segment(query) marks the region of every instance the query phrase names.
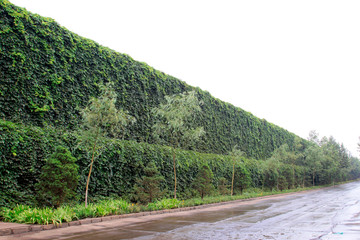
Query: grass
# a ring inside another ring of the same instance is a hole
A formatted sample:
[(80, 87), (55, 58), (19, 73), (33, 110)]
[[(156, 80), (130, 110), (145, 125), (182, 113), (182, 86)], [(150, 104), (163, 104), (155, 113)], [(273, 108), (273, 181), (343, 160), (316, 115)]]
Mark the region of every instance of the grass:
[(204, 199), (198, 198), (194, 198), (185, 200), (171, 199), (163, 199), (144, 206), (144, 205), (133, 204), (121, 199), (112, 199), (102, 200), (96, 203), (90, 203), (86, 208), (84, 204), (78, 204), (74, 206), (63, 206), (56, 209), (47, 207), (43, 208), (32, 207), (24, 205), (17, 205), (14, 209), (6, 208), (0, 208), (0, 220), (10, 222), (33, 224), (60, 224), (63, 222), (69, 222), (75, 220), (112, 215), (118, 215), (144, 211), (151, 211), (176, 208), (196, 206), (207, 204), (253, 198), (270, 195), (294, 192), (319, 188), (321, 187), (309, 187), (307, 188), (300, 188), (281, 191), (263, 191), (260, 189), (249, 189), (241, 195), (236, 195), (232, 196), (228, 195), (224, 195), (204, 197)]

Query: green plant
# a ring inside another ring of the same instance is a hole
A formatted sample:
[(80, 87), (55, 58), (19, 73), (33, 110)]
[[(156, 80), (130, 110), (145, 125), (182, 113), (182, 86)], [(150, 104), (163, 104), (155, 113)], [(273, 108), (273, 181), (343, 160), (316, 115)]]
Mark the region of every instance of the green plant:
[(229, 193), (229, 191), (226, 178), (222, 177), (219, 179), (218, 190), (221, 195), (228, 195)]
[(183, 206), (184, 201), (181, 201), (177, 199), (171, 198), (173, 199), (165, 199), (159, 200), (155, 202), (151, 203), (148, 204), (147, 207), (149, 210), (156, 210), (169, 209), (178, 208)]
[(235, 145), (232, 149), (232, 151), (228, 154), (232, 157), (233, 163), (232, 177), (231, 188), (231, 197), (233, 194), (234, 185), (235, 171), (235, 167), (236, 159), (242, 156), (243, 154), (244, 156), (244, 152), (239, 149), (237, 145)]
[(89, 102), (89, 106), (82, 110), (83, 122), (83, 128), (80, 132), (82, 142), (91, 152), (91, 160), (89, 172), (86, 185), (85, 196), (85, 207), (88, 203), (88, 190), (93, 164), (95, 159), (100, 153), (106, 145), (110, 144), (111, 139), (107, 137), (119, 137), (120, 134), (124, 135), (126, 127), (130, 124), (135, 122), (135, 118), (131, 116), (125, 111), (116, 108), (116, 94), (111, 83), (109, 83), (105, 86), (100, 84), (101, 93), (99, 98), (91, 98)]
[(156, 166), (153, 162), (151, 162), (145, 167), (144, 172), (144, 176), (137, 180), (137, 182), (134, 187), (135, 197), (138, 201), (144, 204), (151, 202), (160, 198), (164, 195), (165, 191), (161, 190), (160, 188), (160, 184), (164, 181), (164, 177), (160, 175), (160, 174)]
[(36, 186), (38, 190), (38, 197), (42, 203), (52, 206), (56, 207), (60, 207), (63, 203), (76, 197), (76, 189), (78, 182), (78, 165), (76, 165), (76, 158), (72, 156), (68, 149), (61, 146), (58, 146), (42, 168), (39, 182)]
[(211, 170), (208, 165), (202, 165), (200, 169), (196, 178), (192, 185), (199, 193), (202, 200), (204, 197), (204, 196), (212, 192), (214, 187), (212, 184), (213, 174)]
[(240, 164), (236, 169), (235, 179), (235, 183), (234, 186), (240, 190), (240, 194), (243, 194), (244, 189), (245, 189), (251, 185), (252, 180), (250, 176), (250, 174), (248, 170), (244, 165), (245, 164)]
[(177, 181), (176, 170), (176, 149), (180, 147), (187, 147), (191, 145), (191, 143), (197, 140), (205, 133), (203, 127), (193, 127), (193, 123), (194, 115), (201, 112), (201, 104), (196, 95), (195, 91), (192, 91), (171, 96), (165, 96), (166, 103), (161, 104), (152, 110), (152, 112), (156, 121), (153, 127), (153, 134), (155, 138), (159, 143), (163, 142), (168, 143), (173, 147), (173, 160), (174, 182), (174, 198), (176, 198)]

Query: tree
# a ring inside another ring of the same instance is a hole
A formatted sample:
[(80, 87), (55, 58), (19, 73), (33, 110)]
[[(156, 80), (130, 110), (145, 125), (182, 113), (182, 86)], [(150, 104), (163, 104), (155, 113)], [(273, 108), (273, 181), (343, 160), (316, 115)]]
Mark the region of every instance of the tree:
[(38, 190), (38, 196), (40, 201), (46, 201), (50, 205), (56, 207), (56, 208), (62, 205), (63, 203), (76, 197), (76, 189), (78, 182), (79, 177), (78, 174), (78, 166), (76, 163), (76, 158), (72, 156), (68, 149), (61, 146), (58, 146), (42, 168), (41, 171), (40, 180), (36, 187)]
[(115, 91), (114, 91), (112, 83), (108, 83), (106, 86), (101, 84), (100, 89), (101, 92), (99, 98), (92, 97), (89, 102), (89, 105), (84, 109), (81, 112), (83, 119), (82, 124), (82, 128), (80, 131), (81, 144), (85, 146), (89, 153), (91, 151), (91, 160), (89, 172), (87, 179), (85, 194), (85, 205), (87, 208), (88, 196), (88, 188), (94, 160), (100, 155), (101, 151), (113, 141), (111, 138), (115, 139), (124, 136), (125, 128), (136, 121), (134, 117), (130, 116), (127, 111), (121, 109), (117, 109), (115, 105), (117, 96)]
[(244, 152), (239, 149), (237, 145), (235, 145), (232, 149), (232, 151), (228, 154), (232, 157), (233, 163), (232, 179), (231, 190), (231, 197), (233, 194), (234, 183), (235, 171), (235, 167), (236, 159), (237, 159), (244, 155)]
[(270, 188), (272, 190), (275, 186), (278, 191), (279, 187), (279, 178), (280, 176), (279, 171), (281, 164), (276, 158), (270, 157), (272, 158), (270, 158), (263, 162), (263, 181), (262, 179), (263, 186)]
[(209, 167), (208, 165), (205, 165), (201, 166), (196, 178), (193, 183), (193, 187), (198, 191), (201, 197), (201, 200), (207, 194), (209, 194), (213, 189), (214, 188), (211, 182), (212, 182), (213, 177), (213, 173)]
[(152, 202), (157, 199), (164, 195), (164, 193), (160, 188), (160, 184), (165, 180), (163, 176), (161, 176), (156, 166), (153, 162), (151, 162), (145, 167), (144, 171), (144, 175), (142, 178), (138, 179), (136, 184), (134, 187), (134, 191), (136, 195), (135, 198), (139, 201), (144, 204), (151, 202)]
[(340, 180), (340, 151), (341, 147), (340, 146), (336, 141), (334, 137), (330, 136), (329, 138), (323, 137), (321, 141), (321, 148), (323, 152), (324, 156), (324, 160), (322, 163), (322, 168), (324, 169), (323, 174), (323, 179), (325, 184), (329, 184), (330, 183), (334, 184), (336, 181)]
[(195, 91), (183, 93), (171, 96), (165, 96), (165, 103), (160, 104), (157, 108), (152, 109), (152, 113), (154, 116), (156, 122), (153, 126), (153, 135), (157, 142), (161, 143), (170, 144), (173, 148), (173, 159), (174, 181), (174, 198), (176, 198), (177, 177), (176, 176), (176, 149), (180, 147), (186, 147), (191, 145), (191, 143), (197, 140), (205, 133), (202, 127), (193, 128), (195, 115), (201, 112), (201, 102), (197, 99)]
[(312, 179), (312, 185), (315, 186), (316, 180), (316, 176), (321, 172), (322, 168), (322, 163), (324, 160), (324, 156), (322, 151), (320, 147), (319, 146), (314, 144), (308, 147), (305, 152), (305, 158), (304, 163), (311, 175)]
[(319, 146), (320, 145), (319, 134), (320, 133), (316, 132), (316, 130), (311, 130), (309, 133), (308, 140)]
[(244, 165), (240, 165), (235, 168), (236, 169), (234, 179), (234, 188), (236, 188), (240, 189), (240, 193), (241, 195), (243, 194), (243, 190), (247, 188), (251, 183), (252, 180), (251, 179), (249, 171), (248, 171)]
[(225, 195), (229, 194), (229, 191), (227, 183), (228, 183), (226, 178), (225, 177), (221, 177), (220, 179), (219, 177), (218, 190), (221, 195)]

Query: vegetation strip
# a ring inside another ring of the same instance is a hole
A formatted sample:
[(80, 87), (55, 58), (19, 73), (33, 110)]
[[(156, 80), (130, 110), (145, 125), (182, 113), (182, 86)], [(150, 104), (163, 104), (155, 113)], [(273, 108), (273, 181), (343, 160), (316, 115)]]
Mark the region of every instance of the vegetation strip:
[[(72, 226), (76, 226), (94, 223), (103, 222), (124, 218), (138, 217), (150, 215), (155, 215), (178, 212), (188, 211), (222, 205), (225, 205), (240, 202), (269, 198), (276, 196), (288, 195), (308, 191), (317, 190), (321, 188), (326, 188), (326, 186), (321, 187), (317, 187), (294, 189), (286, 191), (280, 192), (265, 192), (255, 194), (258, 196), (253, 196), (254, 194), (245, 195), (247, 194), (245, 193), (241, 196), (238, 195), (234, 196), (229, 196), (207, 197), (202, 200), (200, 199), (190, 199), (186, 201), (180, 206), (178, 208), (149, 211), (145, 208), (145, 210), (140, 212), (117, 215), (111, 215), (93, 218), (85, 218), (68, 222), (60, 222), (52, 223), (45, 225), (39, 225), (35, 224), (27, 225), (7, 226), (13, 223), (0, 222), (0, 236), (23, 233), (27, 232), (49, 230), (59, 228), (63, 228)], [(199, 204), (192, 206), (185, 206), (188, 204)], [(226, 200), (231, 198), (233, 200)]]

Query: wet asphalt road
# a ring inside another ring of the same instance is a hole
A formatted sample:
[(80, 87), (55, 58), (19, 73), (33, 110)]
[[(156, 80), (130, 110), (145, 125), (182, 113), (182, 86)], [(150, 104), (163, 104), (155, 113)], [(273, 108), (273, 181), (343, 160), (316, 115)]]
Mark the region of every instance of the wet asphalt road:
[[(319, 190), (280, 197), (245, 202), (218, 208), (212, 208), (166, 216), (162, 215), (151, 220), (134, 222), (117, 227), (116, 225), (86, 232), (65, 232), (56, 236), (56, 239), (74, 239), (96, 240), (105, 239), (109, 240), (122, 239), (136, 239), (140, 240), (157, 239), (161, 240), (180, 239), (247, 239), (251, 240), (266, 239), (292, 239), (296, 240), (309, 239), (332, 239), (340, 240), (345, 239), (360, 240), (360, 181)], [(31, 239), (46, 239), (46, 237), (38, 238), (34, 234)], [(48, 235), (52, 231), (45, 231)]]

